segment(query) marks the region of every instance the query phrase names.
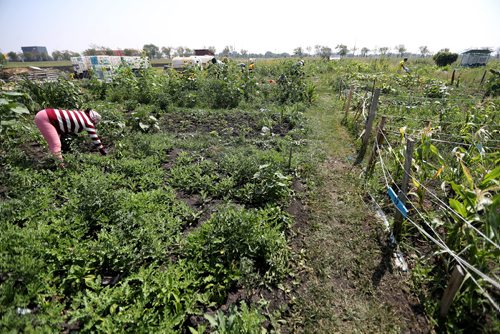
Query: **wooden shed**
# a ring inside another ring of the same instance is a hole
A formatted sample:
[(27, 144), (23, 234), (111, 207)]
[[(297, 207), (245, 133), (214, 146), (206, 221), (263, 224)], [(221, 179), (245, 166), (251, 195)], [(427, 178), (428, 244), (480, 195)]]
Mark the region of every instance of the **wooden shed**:
[(461, 66), (472, 67), (485, 66), (489, 59), (490, 55), (492, 51), (488, 49), (472, 49), (462, 53), (461, 64)]

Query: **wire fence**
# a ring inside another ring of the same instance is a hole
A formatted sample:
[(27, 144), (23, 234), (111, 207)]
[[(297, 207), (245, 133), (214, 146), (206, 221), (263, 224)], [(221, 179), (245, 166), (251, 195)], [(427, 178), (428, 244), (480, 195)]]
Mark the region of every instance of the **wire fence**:
[[(474, 283), (497, 311), (500, 311), (500, 308), (493, 297), (484, 289), (480, 283), (474, 276), (474, 274), (495, 288), (500, 290), (500, 281), (495, 277), (488, 275), (467, 261), (460, 255), (464, 250), (458, 253), (450, 248), (428, 221), (426, 217), (407, 195), (398, 187), (395, 178), (390, 172), (386, 162), (383, 157), (383, 153), (391, 156), (391, 160), (396, 162), (398, 167), (420, 187), (426, 191), (432, 197), (434, 202), (445, 215), (457, 217), (459, 221), (466, 224), (472, 230), (481, 238), (495, 247), (496, 251), (500, 249), (500, 245), (487, 236), (469, 221), (452, 208), (422, 182), (406, 171), (403, 164), (400, 159), (386, 134), (382, 130), (381, 134), (384, 142), (388, 146), (388, 150), (384, 150), (376, 137), (375, 144), (376, 150), (384, 178), (385, 186), (389, 189), (393, 184), (411, 207), (411, 210), (418, 215), (420, 224), (410, 217), (410, 213), (406, 218), (406, 221), (410, 222), (419, 232), (428, 239), (443, 252), (449, 254), (456, 262), (460, 264)], [(421, 227), (422, 222), (432, 234)]]
[[(395, 164), (414, 185), (414, 195), (418, 196), (418, 189), (421, 189), (427, 200), (445, 221), (452, 221), (467, 227), (473, 234), (477, 247), (484, 247), (494, 254), (500, 250), (500, 246), (495, 236), (481, 230), (481, 226), (467, 216), (463, 216), (453, 208), (432, 189), (414, 175), (411, 169), (407, 170), (400, 159), (397, 146), (403, 144), (407, 140), (409, 135), (421, 136), (434, 144), (459, 146), (469, 150), (478, 150), (481, 156), (487, 152), (495, 152), (500, 151), (500, 137), (496, 137), (500, 130), (500, 125), (494, 122), (495, 116), (483, 124), (461, 121), (444, 120), (441, 112), (434, 117), (416, 117), (408, 114), (398, 115), (389, 114), (386, 112), (380, 115), (384, 120), (374, 143), (373, 154), (381, 167), (384, 183), (395, 205), (406, 221), (418, 231), (420, 235), (429, 240), (440, 251), (434, 254), (446, 254), (462, 268), (481, 294), (485, 297), (496, 310), (500, 311), (499, 305), (491, 295), (489, 289), (500, 290), (500, 280), (490, 268), (479, 265), (476, 259), (466, 260), (471, 244), (464, 246), (464, 241), (453, 240), (452, 244), (464, 249), (454, 249), (447, 244), (445, 234), (440, 234), (429, 220), (428, 215), (417, 204), (398, 186), (394, 176), (387, 165)], [(411, 94), (392, 96), (383, 96), (375, 104), (390, 111), (387, 107), (387, 103), (396, 103), (401, 106), (422, 103), (431, 103), (437, 105), (449, 106), (454, 103), (469, 105), (479, 102), (480, 97), (468, 98), (445, 97), (441, 98), (430, 98)], [(375, 90), (358, 94), (351, 88), (345, 108), (345, 119), (348, 124), (350, 99), (354, 96), (359, 99), (353, 121), (358, 122), (365, 119), (365, 127), (359, 138), (363, 138), (363, 145), (368, 142), (366, 135), (371, 133), (370, 127), (375, 116), (371, 107), (373, 96), (378, 96), (378, 92), (374, 94)], [(466, 129), (455, 133), (443, 132), (448, 128)], [(399, 203), (394, 198), (393, 186), (399, 193)], [(415, 124), (420, 121), (424, 128), (416, 129), (410, 125)], [(402, 122), (407, 122), (405, 126), (396, 126)], [(389, 125), (385, 126), (386, 119), (391, 121)], [(371, 167), (368, 162), (367, 173)], [(379, 139), (385, 144), (380, 145)], [(397, 136), (391, 139), (393, 134)]]

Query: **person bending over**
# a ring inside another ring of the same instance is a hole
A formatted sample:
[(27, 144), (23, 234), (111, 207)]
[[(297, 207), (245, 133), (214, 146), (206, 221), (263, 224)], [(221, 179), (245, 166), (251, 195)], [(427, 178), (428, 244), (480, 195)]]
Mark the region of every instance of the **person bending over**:
[(50, 150), (56, 159), (60, 161), (60, 167), (64, 168), (63, 159), (61, 151), (61, 135), (72, 134), (76, 134), (85, 130), (94, 144), (102, 155), (106, 155), (107, 153), (98, 136), (96, 130), (95, 125), (100, 122), (101, 117), (96, 111), (89, 109), (83, 111), (79, 110), (64, 110), (60, 109), (46, 108), (38, 112), (35, 117), (35, 123), (48, 144)]

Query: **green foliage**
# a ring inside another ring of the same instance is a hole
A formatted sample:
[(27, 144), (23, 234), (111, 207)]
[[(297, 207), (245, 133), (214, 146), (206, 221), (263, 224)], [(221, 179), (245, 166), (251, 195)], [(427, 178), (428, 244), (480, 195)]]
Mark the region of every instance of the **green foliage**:
[(33, 110), (40, 110), (46, 108), (75, 109), (81, 108), (83, 101), (81, 88), (73, 81), (60, 77), (57, 81), (51, 82), (37, 82), (26, 79), (21, 84), (22, 89), (30, 96), (34, 103)]
[(455, 62), (458, 58), (458, 54), (447, 51), (440, 51), (434, 55), (433, 58), (437, 66), (442, 67), (449, 65), (450, 65)]
[(130, 112), (126, 124), (134, 130), (139, 131), (150, 132), (159, 131), (160, 129), (158, 124), (158, 120), (155, 116), (154, 107), (147, 105), (141, 105), (134, 109), (136, 110)]
[(228, 80), (227, 78), (222, 79), (214, 78), (207, 78), (204, 83), (201, 94), (202, 94), (202, 99), (204, 99), (210, 108), (217, 109), (229, 109), (237, 107), (240, 101), (242, 93), (241, 89), (238, 86), (237, 82)]
[(492, 69), (489, 70), (492, 74), (488, 80), (486, 84), (486, 91), (485, 95), (488, 96), (496, 97), (500, 96), (500, 71)]
[(0, 137), (7, 136), (15, 127), (18, 123), (20, 117), (25, 114), (29, 114), (29, 111), (23, 103), (18, 100), (26, 99), (27, 95), (22, 93), (16, 92), (12, 92), (0, 91)]
[[(262, 326), (262, 324), (266, 319), (259, 312), (259, 310), (249, 308), (245, 302), (241, 302), (239, 309), (235, 304), (230, 309), (227, 315), (220, 311), (218, 311), (213, 315), (205, 314), (205, 317), (209, 322), (213, 333), (222, 334), (259, 334), (267, 332)], [(197, 331), (191, 331), (198, 333)]]
[(277, 80), (274, 93), (277, 101), (282, 104), (302, 102), (312, 102), (314, 93), (313, 86), (306, 84), (305, 73), (302, 65), (291, 62), (287, 62), (282, 65), (282, 72)]
[(289, 270), (289, 252), (283, 232), (283, 224), (288, 218), (283, 213), (272, 208), (268, 208), (257, 211), (243, 210), (241, 208), (229, 206), (221, 209), (198, 229), (190, 234), (187, 239), (187, 243), (184, 249), (184, 256), (203, 264), (203, 269), (207, 272), (206, 280), (210, 282), (224, 282), (230, 286), (240, 280), (248, 284), (257, 284), (261, 279), (266, 283), (275, 283), (280, 281)]

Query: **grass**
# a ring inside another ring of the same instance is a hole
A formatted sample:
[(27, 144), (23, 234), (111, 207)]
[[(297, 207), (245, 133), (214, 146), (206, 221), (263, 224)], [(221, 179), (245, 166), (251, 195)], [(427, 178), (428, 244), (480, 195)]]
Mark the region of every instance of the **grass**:
[(416, 319), (409, 305), (411, 297), (408, 293), (407, 278), (396, 277), (391, 271), (388, 253), (384, 246), (380, 223), (375, 220), (363, 200), (363, 185), (359, 177), (360, 169), (351, 167), (355, 154), (355, 146), (349, 134), (340, 124), (342, 113), (341, 103), (333, 92), (324, 87), (319, 87), (320, 98), (317, 105), (309, 110), (308, 115), (312, 130), (311, 157), (323, 157), (320, 162), (320, 174), (316, 180), (317, 188), (312, 191), (309, 205), (311, 213), (310, 225), (301, 231), (304, 235), (304, 245), (311, 271), (298, 297), (293, 320), (296, 331), (308, 333), (365, 332), (396, 333), (409, 330), (419, 332), (428, 330), (425, 319)]

